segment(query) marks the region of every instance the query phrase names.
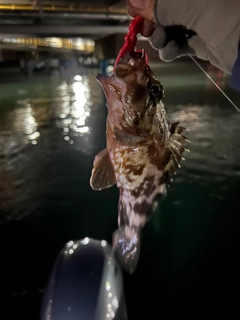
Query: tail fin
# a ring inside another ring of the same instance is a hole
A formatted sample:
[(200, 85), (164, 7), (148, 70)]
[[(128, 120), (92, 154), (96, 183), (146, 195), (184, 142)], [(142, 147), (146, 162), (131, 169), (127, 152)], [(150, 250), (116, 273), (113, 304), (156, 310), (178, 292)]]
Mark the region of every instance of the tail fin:
[(128, 272), (132, 274), (135, 270), (136, 269), (139, 258), (140, 248), (140, 229), (138, 228), (131, 228), (131, 227), (127, 225), (123, 225), (113, 233), (113, 249), (114, 253), (122, 268), (123, 269)]

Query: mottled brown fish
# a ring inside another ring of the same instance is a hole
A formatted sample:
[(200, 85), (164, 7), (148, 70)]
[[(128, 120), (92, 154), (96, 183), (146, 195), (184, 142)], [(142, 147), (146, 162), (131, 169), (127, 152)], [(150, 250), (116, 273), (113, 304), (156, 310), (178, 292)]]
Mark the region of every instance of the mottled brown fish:
[(164, 90), (162, 85), (154, 76), (153, 72), (147, 64), (144, 52), (133, 52), (124, 56), (117, 65), (115, 70), (111, 76), (98, 75), (97, 79), (101, 84), (107, 99), (108, 105), (107, 130), (107, 147), (95, 157), (90, 184), (94, 190), (101, 190), (117, 184), (120, 194), (118, 209), (118, 222), (119, 228), (113, 235), (113, 247), (123, 269), (132, 273), (136, 268), (139, 256), (140, 246), (140, 232), (156, 208), (159, 200), (166, 192), (166, 187), (170, 182), (174, 173), (179, 166), (179, 162), (183, 160), (182, 153), (187, 150), (183, 143), (188, 140), (181, 133), (185, 130), (176, 123), (170, 124), (167, 119), (165, 107), (162, 101), (164, 97)]

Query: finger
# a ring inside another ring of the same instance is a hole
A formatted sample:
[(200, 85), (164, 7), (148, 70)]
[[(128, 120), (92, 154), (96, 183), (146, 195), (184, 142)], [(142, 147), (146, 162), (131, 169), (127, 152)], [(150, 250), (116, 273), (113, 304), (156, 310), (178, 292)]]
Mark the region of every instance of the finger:
[(126, 0), (127, 5), (129, 14), (133, 16), (134, 17), (137, 15), (139, 15), (150, 21), (154, 21), (154, 10), (155, 0)]
[(134, 8), (130, 6), (130, 8), (128, 5), (128, 14), (133, 17), (137, 17), (135, 16), (139, 15), (138, 12), (139, 11)]
[(190, 48), (189, 46), (185, 47), (179, 47), (176, 41), (172, 40), (174, 41), (170, 41), (163, 49), (159, 50), (159, 55), (162, 61), (169, 62), (174, 60), (182, 56), (191, 55), (195, 55), (195, 53), (194, 49)]
[(155, 23), (149, 20), (145, 19), (144, 20), (142, 30), (141, 32), (142, 36), (147, 37), (151, 36), (153, 33), (155, 29)]
[(164, 29), (161, 25), (157, 25), (156, 28), (151, 36), (149, 40), (152, 47), (156, 49), (162, 49), (164, 47), (166, 38), (166, 34)]

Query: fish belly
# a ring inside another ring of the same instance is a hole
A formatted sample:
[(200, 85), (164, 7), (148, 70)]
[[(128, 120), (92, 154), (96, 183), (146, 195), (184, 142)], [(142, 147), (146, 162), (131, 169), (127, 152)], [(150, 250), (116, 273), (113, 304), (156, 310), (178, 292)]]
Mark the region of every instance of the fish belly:
[(148, 146), (140, 146), (142, 147), (134, 148), (124, 147), (116, 148), (110, 155), (115, 171), (117, 186), (120, 190), (118, 222), (120, 226), (124, 224), (133, 227), (143, 227), (156, 207), (159, 199), (165, 193), (166, 187), (161, 181), (163, 175), (163, 171), (159, 170), (156, 165), (151, 163), (148, 153)]

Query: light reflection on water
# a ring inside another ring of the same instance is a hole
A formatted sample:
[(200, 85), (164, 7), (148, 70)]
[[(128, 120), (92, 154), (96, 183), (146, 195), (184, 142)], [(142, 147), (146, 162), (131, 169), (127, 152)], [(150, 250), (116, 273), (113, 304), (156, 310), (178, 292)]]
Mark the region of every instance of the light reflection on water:
[[(61, 109), (60, 107), (57, 111), (57, 115), (61, 120), (57, 121), (57, 126), (63, 129), (64, 140), (69, 142), (70, 144), (74, 143), (73, 137), (80, 136), (90, 133), (90, 128), (86, 124), (87, 119), (91, 116), (91, 105), (92, 105), (89, 86), (89, 82), (87, 77), (82, 77), (75, 81), (69, 84), (65, 81), (60, 84), (57, 89), (62, 99)], [(81, 81), (78, 80), (81, 79)]]
[[(72, 144), (74, 143), (74, 137), (82, 136), (91, 133), (91, 128), (85, 124), (91, 113), (91, 105), (92, 105), (88, 78), (84, 76), (75, 81), (73, 80), (69, 82), (63, 81), (56, 89), (57, 93), (60, 97), (53, 98), (54, 104), (54, 115), (51, 115), (56, 118), (56, 127), (61, 128), (62, 130), (64, 140)], [(37, 114), (38, 104), (49, 104), (53, 99), (38, 99), (35, 98), (31, 99), (19, 100), (17, 102), (20, 107), (14, 110), (11, 114), (13, 121), (12, 129), (18, 134), (22, 136), (24, 145), (30, 142), (35, 145), (37, 144), (37, 140), (40, 136), (40, 132), (38, 130), (39, 123)]]
[[(240, 157), (240, 145), (238, 139), (236, 139), (236, 134), (239, 130), (240, 114), (231, 109), (231, 105), (226, 105), (224, 112), (218, 105), (214, 106), (205, 104), (203, 105), (187, 105), (189, 106), (180, 105), (171, 112), (170, 118), (174, 121), (180, 121), (181, 124), (189, 130), (185, 135), (191, 140), (191, 144), (189, 144), (190, 154), (186, 155), (187, 162), (183, 164), (184, 173), (189, 174), (190, 169), (201, 170), (211, 173), (217, 173), (225, 176), (234, 175), (240, 176), (240, 168), (237, 164)], [(234, 171), (231, 169), (234, 167)]]
[[(26, 89), (18, 89), (16, 94), (12, 98), (15, 103), (15, 107), (9, 109), (0, 123), (0, 176), (1, 180), (0, 195), (0, 213), (5, 216), (4, 212), (11, 212), (19, 202), (30, 201), (34, 198), (34, 193), (37, 193), (37, 197), (41, 196), (40, 188), (44, 192), (45, 187), (41, 187), (39, 180), (32, 180), (33, 177), (37, 178), (38, 171), (42, 171), (46, 162), (49, 163), (54, 155), (51, 150), (58, 148), (62, 152), (66, 147), (61, 146), (62, 143), (67, 144), (70, 148), (67, 152), (77, 151), (87, 155), (93, 154), (94, 143), (91, 141), (92, 133), (91, 123), (92, 111), (92, 92), (99, 97), (101, 94), (100, 87), (91, 88), (88, 82), (95, 83), (95, 73), (91, 73), (86, 75), (79, 75), (67, 80), (56, 77), (47, 78), (43, 83), (36, 82), (32, 89), (29, 85), (25, 83)], [(96, 114), (98, 107), (95, 102), (94, 109)], [(25, 214), (19, 216), (24, 216), (31, 210), (25, 210)], [(36, 167), (32, 166), (33, 163), (39, 163)], [(47, 183), (51, 183), (48, 178)], [(16, 208), (17, 213), (20, 209)]]
[(33, 145), (37, 144), (37, 139), (40, 135), (41, 134), (37, 131), (38, 125), (34, 116), (34, 112), (29, 102), (21, 101), (17, 103), (21, 105), (21, 107), (13, 111), (11, 117), (12, 115), (13, 121), (13, 125), (12, 129), (18, 134), (22, 136), (23, 136), (23, 143), (27, 144), (28, 142), (32, 142)]

